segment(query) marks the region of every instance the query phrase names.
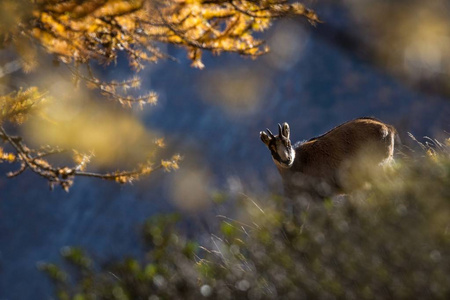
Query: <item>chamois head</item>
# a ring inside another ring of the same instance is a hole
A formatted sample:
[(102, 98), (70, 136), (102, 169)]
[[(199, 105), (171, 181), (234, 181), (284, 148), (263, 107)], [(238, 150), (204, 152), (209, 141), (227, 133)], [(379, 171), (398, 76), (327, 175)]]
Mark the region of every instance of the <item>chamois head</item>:
[(290, 139), (290, 131), (289, 126), (285, 121), (282, 125), (278, 124), (279, 134), (275, 137), (269, 129), (266, 129), (267, 133), (262, 131), (260, 133), (260, 137), (263, 143), (268, 147), (271, 152), (272, 157), (275, 163), (279, 166), (283, 168), (287, 168), (291, 167), (294, 161), (295, 157), (295, 151), (292, 147)]

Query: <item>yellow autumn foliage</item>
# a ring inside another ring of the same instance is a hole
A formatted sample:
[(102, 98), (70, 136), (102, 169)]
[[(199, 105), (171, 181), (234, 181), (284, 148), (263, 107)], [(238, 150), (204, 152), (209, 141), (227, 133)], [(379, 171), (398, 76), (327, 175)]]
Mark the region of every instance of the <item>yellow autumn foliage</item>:
[[(0, 156), (1, 161), (17, 162), (17, 169), (8, 173), (8, 177), (14, 177), (29, 169), (49, 181), (51, 187), (58, 185), (67, 191), (76, 176), (96, 177), (123, 183), (131, 182), (158, 169), (169, 171), (178, 169), (181, 157), (176, 155), (169, 159), (162, 159), (159, 164), (152, 162), (154, 151), (165, 147), (164, 140), (147, 130), (136, 117), (84, 101), (96, 91), (105, 98), (116, 101), (126, 107), (152, 105), (157, 103), (157, 94), (151, 91), (138, 97), (134, 90), (140, 89), (141, 81), (137, 76), (121, 81), (116, 80), (106, 81), (96, 75), (94, 64), (110, 65), (116, 63), (120, 53), (128, 58), (129, 66), (136, 72), (143, 69), (146, 63), (153, 63), (163, 59), (174, 59), (160, 49), (162, 44), (171, 44), (185, 48), (193, 67), (203, 69), (202, 53), (209, 50), (215, 54), (223, 52), (232, 52), (251, 57), (256, 57), (267, 52), (269, 48), (254, 34), (268, 28), (275, 19), (290, 16), (302, 16), (312, 23), (319, 22), (317, 15), (300, 3), (281, 0), (228, 0), (212, 1), (190, 0), (34, 0), (0, 1), (0, 48), (13, 66), (3, 66), (4, 62), (0, 61), (0, 79), (8, 83), (0, 86), (0, 137), (9, 149)], [(49, 160), (49, 156), (65, 153), (72, 149), (77, 149), (71, 158), (72, 165), (58, 165)], [(98, 168), (128, 168), (130, 164), (135, 166), (132, 170), (101, 173), (87, 171), (87, 165), (92, 160)], [(11, 133), (5, 123), (24, 124), (20, 132), (28, 141)], [(53, 66), (67, 66), (68, 71), (48, 72), (49, 56), (53, 58)], [(14, 73), (22, 69), (32, 84), (25, 84), (23, 79)], [(72, 75), (74, 86), (68, 86), (60, 74)], [(80, 88), (80, 82), (86, 87), (95, 91), (89, 92)], [(30, 119), (30, 113), (36, 111), (34, 117)]]
[[(27, 5), (29, 12), (26, 16), (17, 13), (17, 20), (25, 35), (38, 41), (48, 52), (56, 55), (61, 62), (68, 63), (72, 62), (83, 63), (95, 60), (108, 64), (116, 60), (119, 50), (127, 53), (131, 66), (137, 70), (143, 69), (143, 62), (153, 62), (167, 56), (158, 49), (156, 42), (175, 44), (189, 48), (194, 47), (200, 51), (207, 50), (218, 52), (236, 52), (244, 55), (257, 56), (267, 51), (261, 40), (254, 38), (253, 32), (266, 30), (274, 19), (291, 15), (301, 15), (313, 23), (319, 21), (317, 15), (300, 3), (290, 3), (283, 1), (186, 1), (175, 0), (165, 1), (156, 0), (152, 1), (138, 0), (133, 1), (115, 0), (90, 0), (81, 2), (74, 0), (59, 1), (49, 0), (39, 0)], [(6, 8), (12, 6), (12, 2), (8, 1), (2, 6)], [(193, 66), (202, 67), (199, 62)]]

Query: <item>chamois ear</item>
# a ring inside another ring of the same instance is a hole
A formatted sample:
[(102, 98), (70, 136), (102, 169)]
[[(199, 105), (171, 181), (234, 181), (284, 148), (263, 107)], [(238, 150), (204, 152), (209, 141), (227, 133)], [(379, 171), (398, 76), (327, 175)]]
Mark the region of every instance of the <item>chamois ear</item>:
[(282, 136), (283, 136), (288, 139), (290, 138), (290, 130), (289, 126), (287, 122), (284, 122), (282, 125), (281, 132)]
[(260, 137), (263, 143), (267, 145), (268, 146), (270, 142), (270, 138), (267, 133), (266, 133), (262, 131), (260, 133)]

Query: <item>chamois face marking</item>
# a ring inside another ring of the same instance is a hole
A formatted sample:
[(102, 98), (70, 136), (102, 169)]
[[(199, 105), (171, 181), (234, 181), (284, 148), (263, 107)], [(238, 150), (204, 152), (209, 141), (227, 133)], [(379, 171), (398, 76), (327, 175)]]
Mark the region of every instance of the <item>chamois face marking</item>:
[(267, 133), (262, 131), (260, 133), (260, 137), (264, 144), (268, 147), (271, 152), (272, 157), (275, 163), (279, 166), (283, 168), (290, 168), (293, 164), (295, 157), (295, 151), (291, 145), (290, 136), (290, 131), (289, 126), (286, 122), (282, 125), (278, 124), (279, 134), (275, 137), (269, 129), (266, 129)]

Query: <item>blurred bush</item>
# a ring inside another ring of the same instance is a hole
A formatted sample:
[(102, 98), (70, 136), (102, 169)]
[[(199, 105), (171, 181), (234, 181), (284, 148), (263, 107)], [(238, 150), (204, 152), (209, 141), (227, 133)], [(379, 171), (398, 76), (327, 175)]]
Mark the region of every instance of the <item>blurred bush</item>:
[(74, 269), (45, 263), (39, 265), (55, 282), (57, 296), (61, 299), (194, 299), (205, 297), (216, 299), (266, 299), (270, 298), (291, 299), (313, 298), (378, 299), (394, 298), (409, 299), (448, 299), (450, 292), (450, 184), (450, 138), (444, 144), (434, 141), (420, 144), (424, 149), (409, 159), (404, 159), (371, 183), (370, 187), (353, 193), (338, 203), (328, 199), (320, 203), (312, 203), (301, 214), (298, 224), (284, 210), (283, 198), (275, 196), (257, 200), (241, 199), (239, 219), (226, 218), (220, 225), (220, 232), (210, 235), (210, 242), (203, 246), (186, 238), (178, 223), (179, 218), (173, 215), (153, 217), (144, 225), (143, 233), (149, 249), (145, 258), (129, 258), (104, 266), (93, 263), (79, 248), (64, 248), (62, 254)]

